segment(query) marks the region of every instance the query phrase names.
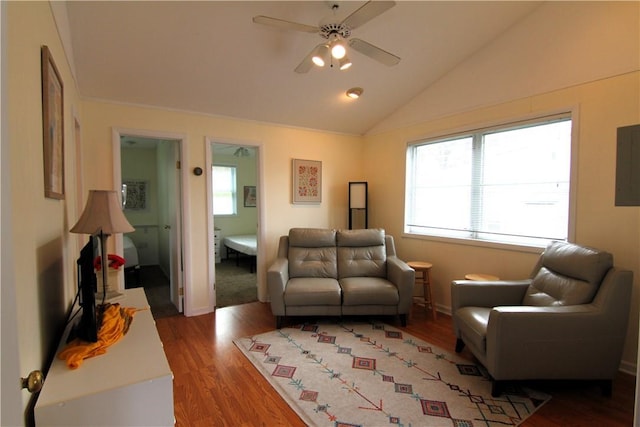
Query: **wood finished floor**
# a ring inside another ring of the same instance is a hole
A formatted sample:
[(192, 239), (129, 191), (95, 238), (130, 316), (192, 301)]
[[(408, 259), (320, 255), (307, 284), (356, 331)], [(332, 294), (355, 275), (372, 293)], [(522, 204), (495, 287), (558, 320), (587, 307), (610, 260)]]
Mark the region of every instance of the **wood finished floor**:
[[(175, 316), (158, 319), (157, 326), (174, 378), (174, 407), (177, 427), (216, 426), (304, 426), (303, 422), (233, 344), (233, 339), (262, 333), (275, 329), (275, 322), (268, 303), (254, 303), (217, 309), (215, 313), (194, 317)], [(533, 388), (553, 395), (552, 399), (521, 425), (527, 427), (552, 426), (632, 426), (635, 397), (635, 376), (620, 373), (614, 382), (612, 398), (603, 397), (598, 387), (590, 383), (574, 382), (541, 382), (529, 384)], [(407, 328), (400, 327), (398, 319), (391, 317), (379, 319), (453, 353), (455, 343), (450, 317), (440, 313), (436, 322), (425, 313), (423, 308), (416, 306)], [(286, 320), (283, 326), (291, 325), (294, 320)], [(471, 355), (465, 350), (462, 355), (471, 359)]]

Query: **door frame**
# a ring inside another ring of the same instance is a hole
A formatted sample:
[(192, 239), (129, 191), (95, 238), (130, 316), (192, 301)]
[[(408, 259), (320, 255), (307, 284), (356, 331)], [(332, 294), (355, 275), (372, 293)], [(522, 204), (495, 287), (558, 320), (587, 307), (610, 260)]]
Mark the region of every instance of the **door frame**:
[[(15, 274), (13, 264), (13, 247), (18, 242), (13, 239), (12, 227), (11, 190), (9, 122), (8, 117), (8, 96), (6, 88), (8, 82), (7, 71), (8, 67), (7, 62), (8, 57), (7, 44), (7, 2), (0, 2), (0, 85), (3, 89), (0, 93), (0, 139), (1, 143), (0, 154), (0, 192), (1, 206), (0, 211), (2, 238), (0, 242), (0, 281), (2, 285), (0, 290), (1, 324), (0, 332), (2, 352), (0, 368), (2, 372), (1, 392), (2, 398), (0, 414), (0, 425), (22, 425), (26, 417), (26, 407), (27, 399), (20, 387), (20, 380), (22, 376), (20, 360), (19, 332), (17, 312), (16, 285)], [(24, 327), (21, 332), (26, 332)]]
[(264, 302), (268, 300), (265, 276), (266, 272), (264, 250), (265, 227), (264, 208), (264, 184), (265, 180), (264, 173), (263, 146), (262, 142), (213, 137), (207, 136), (205, 140), (205, 156), (207, 199), (208, 257), (208, 283), (210, 291), (210, 304), (215, 310), (216, 302), (215, 281), (216, 277), (215, 266), (215, 252), (213, 204), (213, 197), (212, 192), (213, 186), (212, 177), (213, 155), (212, 144), (219, 144), (250, 147), (256, 149), (256, 191), (257, 201), (256, 205), (257, 213), (257, 242), (256, 275), (259, 301)]
[[(175, 140), (179, 147), (181, 165), (180, 170), (180, 181), (178, 185), (180, 193), (180, 203), (179, 210), (181, 234), (180, 242), (181, 248), (176, 252), (182, 255), (182, 260), (177, 262), (183, 266), (180, 276), (184, 291), (183, 300), (183, 314), (190, 317), (193, 305), (189, 297), (193, 294), (192, 290), (191, 271), (189, 262), (190, 256), (190, 222), (188, 196), (186, 185), (188, 181), (188, 171), (183, 166), (188, 156), (187, 134), (168, 132), (112, 127), (113, 180), (114, 188), (119, 189), (122, 183), (120, 142), (123, 135), (164, 140)], [(121, 234), (115, 234), (116, 252), (123, 253), (123, 240)], [(124, 289), (124, 273), (122, 269), (118, 274), (118, 286), (120, 290)]]

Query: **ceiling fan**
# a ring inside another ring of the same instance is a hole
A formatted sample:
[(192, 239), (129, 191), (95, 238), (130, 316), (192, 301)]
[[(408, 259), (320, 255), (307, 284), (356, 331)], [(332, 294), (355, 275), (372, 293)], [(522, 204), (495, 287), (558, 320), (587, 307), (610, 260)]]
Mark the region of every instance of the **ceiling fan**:
[[(400, 61), (399, 57), (388, 52), (363, 40), (356, 38), (349, 38), (352, 30), (357, 28), (386, 11), (395, 5), (395, 1), (369, 1), (338, 23), (331, 23), (318, 26), (313, 26), (260, 15), (253, 18), (254, 23), (272, 26), (282, 29), (311, 33), (316, 33), (326, 40), (315, 47), (294, 70), (298, 73), (307, 73), (314, 64), (320, 67), (324, 66), (328, 58), (332, 67), (334, 58), (337, 62), (340, 70), (347, 70), (352, 64), (347, 55), (345, 43), (351, 48), (383, 64), (390, 66), (396, 65)], [(338, 3), (332, 2), (331, 7), (334, 12), (339, 8)]]

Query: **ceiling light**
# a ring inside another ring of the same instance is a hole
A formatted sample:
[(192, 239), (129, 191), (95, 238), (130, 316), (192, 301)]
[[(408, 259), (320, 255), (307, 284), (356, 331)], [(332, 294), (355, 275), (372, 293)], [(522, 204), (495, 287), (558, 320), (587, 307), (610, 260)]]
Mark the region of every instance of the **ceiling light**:
[(353, 99), (357, 99), (358, 98), (362, 95), (363, 91), (363, 89), (359, 87), (355, 87), (350, 89), (346, 92), (346, 94), (347, 96)]
[(328, 53), (329, 47), (325, 44), (316, 47), (313, 54), (312, 59), (313, 63), (319, 67), (323, 67), (325, 64), (325, 59), (328, 55)]
[(336, 59), (342, 59), (346, 54), (346, 49), (343, 41), (341, 37), (335, 32), (331, 37), (332, 38), (331, 47), (331, 55)]
[(250, 156), (250, 152), (248, 148), (244, 147), (240, 147), (236, 149), (233, 155), (236, 157), (248, 157)]
[(332, 47), (331, 51), (332, 55), (335, 59), (342, 59), (346, 54), (346, 50), (344, 46), (341, 42), (336, 42)]
[(351, 67), (352, 66), (352, 62), (345, 56), (345, 57), (339, 60), (339, 69), (341, 70), (345, 70)]

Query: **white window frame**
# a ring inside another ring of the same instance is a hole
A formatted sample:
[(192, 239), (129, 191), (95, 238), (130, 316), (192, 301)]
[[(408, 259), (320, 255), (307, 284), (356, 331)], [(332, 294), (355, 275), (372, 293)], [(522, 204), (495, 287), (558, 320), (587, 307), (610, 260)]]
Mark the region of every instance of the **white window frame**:
[(231, 190), (232, 192), (232, 199), (233, 212), (223, 214), (215, 213), (216, 200), (216, 196), (215, 192), (216, 188), (215, 178), (212, 178), (212, 198), (213, 204), (212, 211), (214, 212), (214, 216), (219, 217), (230, 217), (238, 215), (238, 198), (237, 191), (238, 193), (237, 176), (237, 165), (216, 164), (212, 164), (212, 177), (216, 176), (214, 172), (215, 168), (228, 168), (234, 170), (233, 175), (233, 181)]
[(411, 192), (413, 185), (415, 167), (411, 151), (417, 146), (433, 143), (442, 142), (468, 137), (472, 137), (476, 134), (488, 134), (496, 132), (505, 131), (566, 119), (572, 122), (570, 149), (569, 193), (568, 208), (567, 241), (575, 241), (575, 215), (576, 209), (578, 144), (577, 139), (579, 125), (577, 108), (564, 110), (547, 114), (523, 118), (509, 122), (504, 122), (460, 130), (446, 134), (433, 135), (407, 143), (406, 160), (405, 198), (403, 228), (405, 237), (409, 237), (469, 245), (536, 252), (541, 248), (546, 246), (546, 241), (530, 242), (491, 240), (474, 238), (473, 235), (463, 236), (422, 230), (418, 231), (415, 227), (409, 225), (410, 212), (412, 200)]

